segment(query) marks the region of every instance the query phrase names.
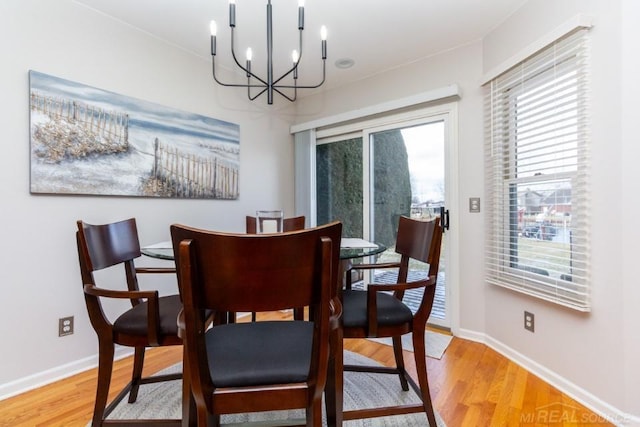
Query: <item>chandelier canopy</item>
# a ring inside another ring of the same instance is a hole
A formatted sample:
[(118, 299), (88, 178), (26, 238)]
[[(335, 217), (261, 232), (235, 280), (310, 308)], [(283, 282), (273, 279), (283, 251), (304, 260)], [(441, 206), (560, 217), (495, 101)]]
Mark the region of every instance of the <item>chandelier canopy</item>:
[[(251, 48), (247, 49), (245, 67), (238, 61), (235, 49), (234, 36), (236, 24), (236, 7), (235, 0), (229, 0), (229, 25), (231, 33), (231, 54), (237, 66), (245, 72), (247, 79), (247, 84), (225, 83), (220, 81), (216, 74), (215, 58), (217, 53), (216, 42), (217, 26), (215, 21), (210, 21), (211, 41), (212, 69), (214, 79), (219, 85), (226, 86), (247, 88), (247, 95), (250, 100), (254, 100), (266, 92), (268, 104), (273, 104), (273, 95), (275, 91), (291, 102), (296, 101), (298, 89), (315, 89), (325, 82), (327, 50), (327, 31), (325, 26), (321, 27), (322, 80), (316, 85), (298, 85), (298, 66), (303, 53), (302, 48), (302, 41), (304, 26), (304, 0), (299, 0), (298, 13), (299, 49), (291, 51), (292, 64), (291, 68), (279, 77), (275, 78), (273, 74), (273, 29), (271, 0), (268, 0), (266, 11), (267, 27), (266, 33), (267, 55), (267, 64), (266, 77), (260, 77), (252, 71), (252, 60), (253, 52)], [(252, 88), (254, 93), (252, 96)]]

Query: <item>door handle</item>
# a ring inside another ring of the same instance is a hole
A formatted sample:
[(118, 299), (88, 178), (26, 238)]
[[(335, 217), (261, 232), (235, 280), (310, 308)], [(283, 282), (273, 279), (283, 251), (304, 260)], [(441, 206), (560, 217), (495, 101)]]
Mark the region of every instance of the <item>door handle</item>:
[(443, 232), (443, 234), (445, 230), (449, 230), (449, 211), (447, 208), (446, 210), (444, 206), (440, 206), (440, 221)]

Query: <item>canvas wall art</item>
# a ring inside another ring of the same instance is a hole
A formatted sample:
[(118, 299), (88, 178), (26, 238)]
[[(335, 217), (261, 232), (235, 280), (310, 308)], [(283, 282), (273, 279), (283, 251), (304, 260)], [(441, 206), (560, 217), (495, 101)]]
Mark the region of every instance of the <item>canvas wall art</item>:
[(182, 111), (77, 83), (31, 70), (29, 74), (30, 98), (30, 125), (31, 171), (30, 189), (32, 193), (218, 199), (237, 199), (239, 195), (239, 159), (240, 153), (239, 126), (225, 121)]

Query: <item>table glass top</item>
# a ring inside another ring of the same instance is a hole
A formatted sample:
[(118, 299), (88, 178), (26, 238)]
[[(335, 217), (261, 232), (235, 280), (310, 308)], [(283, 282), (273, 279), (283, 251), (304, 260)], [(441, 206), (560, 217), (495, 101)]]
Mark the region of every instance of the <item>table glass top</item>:
[[(360, 258), (375, 255), (383, 252), (387, 249), (385, 245), (369, 242), (362, 239), (347, 238), (343, 238), (341, 243), (340, 258), (344, 260), (349, 259)], [(167, 241), (143, 247), (141, 251), (144, 255), (158, 259), (173, 260), (174, 256), (171, 242)]]

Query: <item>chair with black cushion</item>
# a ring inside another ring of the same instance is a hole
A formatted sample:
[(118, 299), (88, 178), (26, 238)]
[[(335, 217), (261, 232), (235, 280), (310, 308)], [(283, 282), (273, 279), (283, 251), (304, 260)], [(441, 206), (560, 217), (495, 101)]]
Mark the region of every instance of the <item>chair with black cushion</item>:
[[(283, 225), (282, 223), (283, 232), (287, 232), (292, 231), (301, 230), (305, 228), (305, 215), (287, 218), (283, 218)], [(246, 233), (251, 234), (256, 234), (257, 230), (258, 218), (253, 216), (246, 216)], [(294, 314), (295, 312), (299, 319), (304, 314), (298, 309), (294, 309)], [(252, 321), (256, 321), (256, 312), (251, 312)]]
[[(342, 358), (338, 356), (336, 372), (331, 378), (327, 391), (338, 393), (327, 398), (329, 404), (335, 401), (338, 407), (331, 410), (344, 420), (367, 418), (419, 412), (425, 412), (430, 425), (435, 427), (436, 423), (428, 383), (426, 359), (425, 336), (426, 323), (430, 315), (434, 299), (439, 264), (442, 229), (439, 224), (439, 219), (424, 221), (403, 217), (399, 218), (395, 250), (401, 257), (399, 263), (364, 264), (354, 265), (353, 268), (364, 269), (397, 268), (398, 273), (397, 284), (369, 284), (365, 290), (345, 289), (342, 294), (343, 312), (343, 338), (392, 338), (396, 367), (364, 366), (356, 366), (344, 365), (341, 371)], [(420, 404), (395, 407), (372, 408), (343, 411), (342, 402), (343, 375), (345, 371), (367, 372), (398, 375), (403, 391), (409, 391), (409, 384), (421, 400)], [(408, 374), (404, 365), (401, 336), (412, 332), (415, 362), (418, 379), (418, 385)], [(410, 259), (429, 264), (428, 272), (425, 279), (407, 282)], [(425, 288), (421, 303), (415, 314), (402, 300), (405, 290)]]
[[(293, 232), (265, 234), (231, 234), (197, 229), (181, 225), (171, 225), (171, 232), (180, 286), (183, 292), (184, 312), (180, 319), (185, 346), (185, 374), (189, 379), (196, 407), (198, 426), (219, 425), (220, 415), (300, 408), (306, 409), (306, 425), (320, 427), (322, 423), (322, 398), (328, 366), (330, 329), (339, 327), (340, 305), (335, 294), (342, 223), (335, 222), (324, 226)], [(294, 307), (309, 307), (310, 320), (294, 320), (230, 323), (215, 323), (208, 331), (204, 326), (203, 311), (209, 309), (218, 312), (255, 312), (288, 309)]]
[[(134, 218), (114, 223), (99, 225), (93, 225), (77, 220), (77, 243), (84, 296), (90, 321), (98, 337), (99, 351), (97, 387), (92, 426), (100, 426), (106, 423), (105, 419), (128, 393), (128, 403), (135, 403), (140, 385), (162, 381), (178, 380), (182, 374), (159, 375), (142, 378), (142, 372), (146, 347), (182, 345), (182, 339), (178, 336), (177, 317), (182, 307), (180, 295), (160, 296), (157, 290), (139, 290), (137, 274), (146, 273), (176, 274), (175, 268), (148, 267), (135, 267), (134, 260), (141, 256), (136, 223)], [(116, 344), (135, 348), (132, 377), (129, 384), (107, 405)], [(124, 275), (120, 283), (96, 284), (96, 276), (103, 278), (111, 276), (94, 275), (96, 271), (124, 267)], [(103, 300), (119, 300), (131, 301), (118, 315), (108, 316), (103, 308)], [(134, 422), (148, 424), (156, 421), (165, 425), (180, 425), (182, 420), (134, 420)], [(108, 425), (131, 425), (132, 420), (109, 420)]]

